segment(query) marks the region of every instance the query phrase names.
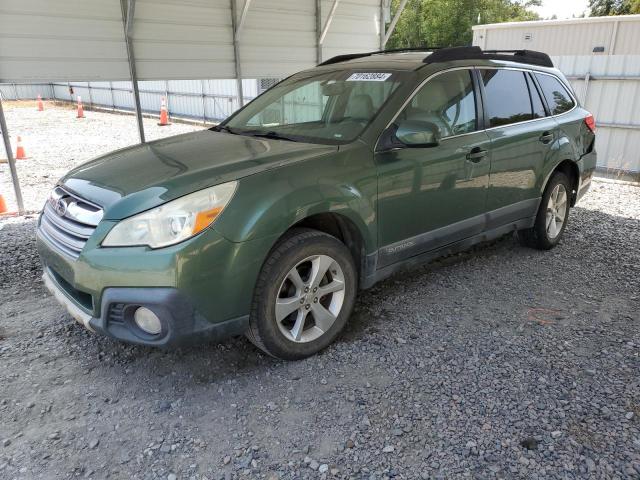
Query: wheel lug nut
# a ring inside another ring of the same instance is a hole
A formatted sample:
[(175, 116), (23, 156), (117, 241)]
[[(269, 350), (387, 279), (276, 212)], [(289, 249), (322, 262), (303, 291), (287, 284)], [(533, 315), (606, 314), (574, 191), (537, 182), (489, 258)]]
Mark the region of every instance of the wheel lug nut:
[(305, 309), (308, 309), (306, 310), (310, 309), (310, 305), (308, 303), (306, 306), (305, 304)]
[(318, 297), (314, 298), (314, 303), (318, 303), (318, 298), (316, 298)]
[(304, 304), (304, 300), (305, 302), (304, 298), (301, 298), (300, 301), (301, 304)]
[(306, 286), (304, 290), (306, 294), (307, 293), (309, 292), (309, 288), (307, 287)]

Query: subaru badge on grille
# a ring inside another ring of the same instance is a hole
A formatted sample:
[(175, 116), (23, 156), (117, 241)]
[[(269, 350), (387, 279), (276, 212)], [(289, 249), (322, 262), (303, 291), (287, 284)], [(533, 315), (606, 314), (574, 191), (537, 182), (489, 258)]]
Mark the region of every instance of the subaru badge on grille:
[(62, 198), (61, 198), (56, 201), (55, 206), (55, 210), (58, 215), (62, 217), (64, 217), (66, 213), (67, 209), (67, 205)]

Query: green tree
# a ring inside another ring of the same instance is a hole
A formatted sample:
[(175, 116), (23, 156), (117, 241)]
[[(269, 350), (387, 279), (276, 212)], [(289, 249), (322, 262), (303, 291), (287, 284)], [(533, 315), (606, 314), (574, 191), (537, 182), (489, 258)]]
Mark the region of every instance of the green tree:
[[(495, 23), (511, 21), (538, 20), (539, 16), (529, 8), (541, 4), (539, 0), (410, 0), (400, 18), (394, 32), (388, 42), (387, 48), (403, 48), (427, 46), (458, 46), (469, 45), (472, 40), (472, 26), (481, 23)], [(392, 0), (392, 11), (398, 8), (400, 0)]]
[(618, 15), (635, 14), (640, 13), (640, 0), (589, 0), (590, 16), (607, 16)]

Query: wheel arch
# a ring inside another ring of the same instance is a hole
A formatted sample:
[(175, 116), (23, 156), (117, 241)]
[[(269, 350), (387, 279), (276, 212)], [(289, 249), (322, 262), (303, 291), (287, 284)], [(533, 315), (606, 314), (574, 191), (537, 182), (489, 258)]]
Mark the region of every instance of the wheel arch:
[(543, 187), (541, 192), (544, 192), (549, 181), (556, 172), (562, 172), (568, 177), (571, 182), (571, 187), (572, 191), (571, 196), (571, 207), (573, 207), (577, 200), (577, 194), (579, 187), (580, 172), (577, 164), (575, 161), (568, 159), (564, 159), (557, 164), (547, 175), (544, 182)]
[(365, 270), (366, 252), (367, 250), (364, 236), (354, 221), (342, 214), (333, 212), (324, 212), (311, 215), (300, 220), (290, 227), (286, 234), (296, 228), (308, 228), (320, 231), (330, 235), (336, 238), (346, 245), (350, 252), (357, 267), (358, 278), (361, 278), (364, 274)]

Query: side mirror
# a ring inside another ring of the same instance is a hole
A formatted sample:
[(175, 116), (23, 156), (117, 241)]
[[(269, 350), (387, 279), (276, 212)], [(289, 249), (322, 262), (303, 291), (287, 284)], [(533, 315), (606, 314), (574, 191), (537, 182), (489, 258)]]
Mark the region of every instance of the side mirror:
[(424, 148), (433, 147), (439, 145), (441, 138), (441, 132), (438, 126), (431, 122), (416, 120), (404, 120), (396, 123), (396, 127), (395, 136), (400, 143), (409, 148)]

